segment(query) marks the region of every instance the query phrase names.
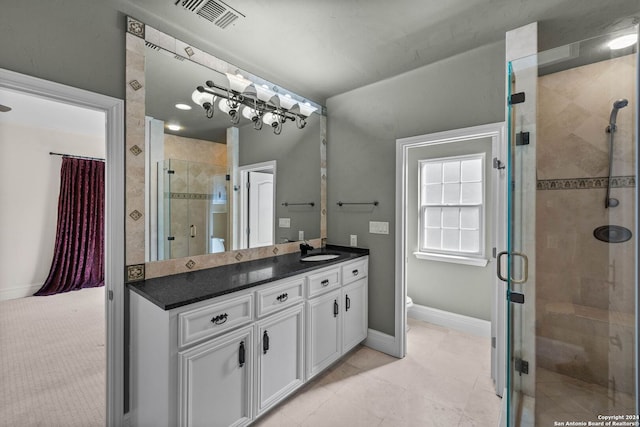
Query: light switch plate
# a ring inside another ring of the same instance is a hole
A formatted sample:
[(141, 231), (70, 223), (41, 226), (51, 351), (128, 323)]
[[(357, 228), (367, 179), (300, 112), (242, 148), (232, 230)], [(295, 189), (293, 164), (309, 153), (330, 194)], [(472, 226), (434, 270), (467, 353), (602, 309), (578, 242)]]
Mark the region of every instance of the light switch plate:
[(350, 235), (350, 246), (355, 247), (357, 246), (357, 235)]
[(305, 239), (304, 236), (304, 232), (303, 230), (299, 230), (298, 233), (298, 238), (301, 242), (302, 241)]
[(373, 234), (389, 234), (389, 222), (384, 222), (370, 221), (369, 224), (369, 232)]
[(279, 227), (282, 228), (290, 228), (290, 218), (279, 218)]

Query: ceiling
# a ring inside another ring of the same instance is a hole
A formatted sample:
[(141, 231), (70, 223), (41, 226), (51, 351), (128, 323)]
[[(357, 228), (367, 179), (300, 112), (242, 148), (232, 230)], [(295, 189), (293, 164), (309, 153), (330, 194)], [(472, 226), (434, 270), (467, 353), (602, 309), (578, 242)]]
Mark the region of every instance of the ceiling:
[[(540, 49), (547, 49), (630, 25), (634, 15), (640, 16), (640, 3), (636, 0), (396, 0), (315, 0), (214, 0), (239, 17), (224, 29), (184, 7), (182, 0), (113, 0), (119, 3), (124, 12), (154, 27), (316, 102), (324, 104), (328, 98), (435, 62), (486, 44), (503, 41), (505, 32), (535, 21), (539, 21)], [(201, 0), (187, 0), (195, 4)]]

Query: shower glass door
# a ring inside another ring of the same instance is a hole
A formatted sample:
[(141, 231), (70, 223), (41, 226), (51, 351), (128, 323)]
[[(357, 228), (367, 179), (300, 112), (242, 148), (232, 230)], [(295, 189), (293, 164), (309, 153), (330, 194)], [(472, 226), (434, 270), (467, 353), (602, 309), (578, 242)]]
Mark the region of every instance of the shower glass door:
[(537, 57), (533, 56), (510, 62), (508, 72), (509, 83), (508, 88), (509, 114), (508, 119), (508, 154), (507, 171), (509, 183), (507, 205), (509, 222), (507, 237), (507, 251), (500, 255), (501, 278), (507, 282), (507, 378), (507, 420), (509, 426), (516, 426), (521, 418), (534, 415), (530, 398), (533, 394), (535, 366), (535, 289), (532, 285), (535, 281), (535, 249), (536, 199), (536, 154), (534, 141), (536, 125), (536, 103)]
[[(508, 64), (508, 230), (506, 251), (498, 256), (499, 276), (507, 282), (506, 361), (506, 426), (599, 425), (594, 423), (611, 421), (637, 425), (638, 419), (638, 187), (638, 82), (640, 77), (636, 26), (518, 59)], [(625, 38), (633, 42), (614, 49), (615, 41)]]

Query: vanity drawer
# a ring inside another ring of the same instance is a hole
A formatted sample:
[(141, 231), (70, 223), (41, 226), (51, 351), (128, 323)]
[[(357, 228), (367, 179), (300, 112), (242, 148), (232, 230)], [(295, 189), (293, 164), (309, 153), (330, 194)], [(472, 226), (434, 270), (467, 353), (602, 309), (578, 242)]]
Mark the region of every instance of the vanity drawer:
[(256, 291), (257, 316), (260, 317), (278, 310), (298, 304), (304, 300), (303, 290), (304, 288), (304, 277), (299, 277), (292, 280), (288, 280), (262, 290)]
[(364, 257), (364, 259), (350, 263), (341, 267), (342, 273), (342, 284), (345, 285), (367, 276), (368, 259)]
[(338, 267), (313, 274), (308, 276), (308, 292), (307, 297), (310, 298), (324, 293), (327, 291), (340, 287), (340, 268)]
[(179, 346), (182, 347), (201, 340), (205, 338), (211, 337), (236, 327), (247, 323), (253, 320), (253, 294), (249, 294), (230, 299), (178, 314), (178, 336)]

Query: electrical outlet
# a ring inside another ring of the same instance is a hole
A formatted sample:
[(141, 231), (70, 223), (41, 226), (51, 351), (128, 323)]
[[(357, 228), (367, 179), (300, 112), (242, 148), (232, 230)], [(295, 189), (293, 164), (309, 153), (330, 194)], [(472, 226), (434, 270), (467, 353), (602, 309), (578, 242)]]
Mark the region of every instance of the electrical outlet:
[(290, 228), (290, 218), (279, 218), (279, 227), (282, 228)]
[(357, 235), (350, 235), (350, 246), (355, 247), (357, 246)]
[(389, 234), (389, 223), (387, 222), (382, 222), (370, 221), (369, 224), (369, 232), (373, 234)]
[(298, 238), (300, 241), (304, 240), (304, 232), (303, 230), (299, 230), (298, 234)]

